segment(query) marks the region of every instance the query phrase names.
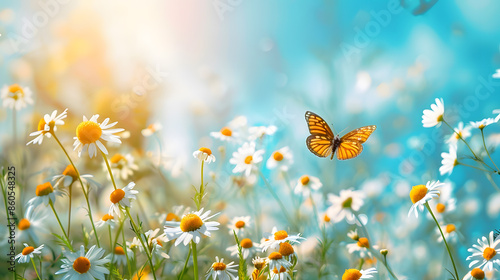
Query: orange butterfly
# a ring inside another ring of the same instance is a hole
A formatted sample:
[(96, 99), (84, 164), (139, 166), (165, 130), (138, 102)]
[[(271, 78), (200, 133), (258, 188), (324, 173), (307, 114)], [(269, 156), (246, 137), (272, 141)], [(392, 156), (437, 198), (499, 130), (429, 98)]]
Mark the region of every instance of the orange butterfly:
[(327, 123), (318, 115), (312, 112), (308, 111), (305, 114), (305, 118), (311, 135), (307, 138), (306, 142), (307, 146), (312, 153), (319, 157), (327, 157), (331, 154), (332, 161), (336, 150), (337, 152), (337, 158), (340, 160), (350, 159), (358, 156), (362, 152), (363, 148), (362, 144), (366, 141), (376, 128), (376, 125), (361, 127), (350, 132), (339, 138), (339, 135), (335, 136)]

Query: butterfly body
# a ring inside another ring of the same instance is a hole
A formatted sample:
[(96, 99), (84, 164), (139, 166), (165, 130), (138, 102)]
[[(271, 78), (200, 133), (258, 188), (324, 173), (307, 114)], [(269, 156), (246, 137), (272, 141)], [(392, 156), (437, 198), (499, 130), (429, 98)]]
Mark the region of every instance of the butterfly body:
[(364, 143), (377, 127), (373, 125), (361, 127), (350, 132), (341, 137), (338, 135), (334, 135), (328, 124), (318, 115), (312, 112), (308, 111), (305, 114), (306, 121), (308, 125), (309, 131), (311, 134), (306, 140), (306, 144), (310, 151), (317, 156), (322, 157), (327, 157), (331, 154), (332, 161), (336, 151), (338, 160), (344, 160), (356, 157), (362, 152), (363, 148), (362, 143)]

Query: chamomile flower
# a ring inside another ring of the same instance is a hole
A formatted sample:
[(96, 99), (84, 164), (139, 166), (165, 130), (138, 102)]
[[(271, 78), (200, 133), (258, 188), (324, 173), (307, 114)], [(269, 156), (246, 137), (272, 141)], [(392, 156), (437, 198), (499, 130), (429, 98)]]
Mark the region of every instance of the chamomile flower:
[(108, 227), (109, 226), (113, 229), (116, 223), (114, 216), (113, 216), (109, 214), (104, 214), (101, 219), (97, 222), (95, 224), (96, 227), (99, 228), (104, 226)]
[(498, 122), (498, 116), (496, 119), (490, 118), (486, 118), (480, 121), (473, 122), (471, 121), (470, 123), (471, 127), (483, 130), (485, 127), (497, 122)]
[(485, 279), (485, 273), (482, 269), (478, 268), (475, 268), (470, 271), (464, 276), (463, 280), (470, 280), (481, 279)]
[(41, 250), (42, 250), (44, 246), (43, 244), (37, 248), (32, 247), (25, 243), (24, 244), (25, 248), (23, 248), (22, 252), (15, 256), (15, 260), (17, 260), (19, 264), (20, 263), (28, 263), (32, 260), (31, 259), (35, 257), (35, 254), (41, 254)]
[[(67, 188), (68, 187), (75, 182), (79, 181), (77, 172), (71, 164), (69, 164), (62, 173), (63, 174), (56, 175), (52, 177), (52, 181), (55, 181), (55, 186), (59, 186), (61, 185)], [(92, 180), (93, 176), (93, 175), (87, 174), (80, 175), (80, 176), (84, 184), (92, 183), (94, 185), (98, 185), (97, 181)]]
[(248, 140), (251, 141), (256, 141), (257, 139), (261, 139), (265, 136), (268, 135), (272, 135), (277, 131), (277, 127), (273, 125), (269, 126), (259, 126), (251, 127), (248, 129), (249, 135)]
[(287, 242), (280, 243), (280, 244), (278, 252), (287, 260), (291, 262), (292, 262), (292, 257), (297, 258), (297, 254), (296, 254), (295, 250), (291, 244)]
[[(113, 155), (109, 160), (110, 167), (114, 176), (119, 177), (123, 180), (127, 180), (131, 176), (133, 175), (134, 171), (136, 171), (140, 168), (134, 163), (134, 158), (131, 154), (127, 154), (123, 155), (119, 153)], [(103, 162), (103, 170), (107, 172), (107, 167), (105, 162)]]
[(282, 266), (279, 270), (276, 268), (272, 269), (270, 274), (271, 276), (271, 280), (291, 280), (292, 278), (288, 271), (285, 267)]
[(119, 206), (124, 207), (130, 207), (132, 199), (137, 199), (135, 195), (139, 192), (138, 191), (133, 189), (136, 183), (132, 182), (128, 184), (128, 185), (121, 189), (117, 189), (113, 191), (110, 195), (110, 200), (112, 204), (111, 205), (109, 211), (109, 215), (113, 216), (113, 214), (117, 214), (116, 215), (121, 217), (122, 211)]
[(120, 137), (112, 134), (125, 130), (123, 128), (109, 129), (114, 126), (118, 123), (116, 122), (108, 124), (110, 119), (106, 118), (100, 125), (97, 121), (99, 115), (93, 115), (89, 120), (83, 115), (83, 121), (78, 126), (76, 130), (76, 135), (74, 144), (74, 150), (78, 150), (79, 157), (81, 157), (82, 152), (88, 151), (90, 158), (92, 158), (97, 155), (98, 150), (102, 151), (104, 154), (108, 154), (108, 152), (102, 141), (105, 141), (117, 143), (122, 143), (119, 139)]
[(239, 116), (235, 118), (230, 122), (229, 122), (227, 126), (221, 128), (219, 131), (210, 133), (211, 136), (217, 139), (224, 141), (232, 142), (237, 141), (241, 138), (241, 132), (246, 129), (247, 125), (247, 121), (246, 117), (242, 116)]
[(36, 244), (38, 241), (38, 237), (40, 233), (44, 233), (48, 232), (47, 229), (45, 219), (47, 218), (48, 214), (45, 209), (39, 209), (35, 211), (33, 206), (27, 208), (24, 218), (20, 219), (17, 226), (20, 233), (16, 237), (16, 239), (21, 240), (33, 240)]
[(46, 182), (42, 184), (41, 184), (36, 187), (36, 196), (28, 201), (28, 205), (34, 207), (35, 209), (38, 205), (43, 204), (47, 206), (49, 205), (49, 202), (55, 203), (56, 199), (56, 195), (58, 196), (62, 196), (61, 192), (57, 190), (55, 190), (50, 182)]
[[(429, 204), (434, 211), (435, 216), (438, 220), (442, 218), (442, 216), (446, 215), (452, 212), (456, 209), (456, 199), (452, 196), (453, 189), (452, 184), (446, 183), (440, 188), (440, 193), (438, 197), (429, 201)], [(429, 218), (433, 218), (432, 217), (429, 212)]]
[(438, 181), (430, 181), (425, 185), (418, 185), (414, 186), (410, 192), (410, 197), (413, 204), (409, 210), (408, 217), (410, 216), (412, 212), (416, 212), (415, 213), (416, 218), (418, 218), (418, 211), (422, 212), (424, 209), (424, 205), (430, 200), (435, 197), (439, 196), (439, 190), (435, 189), (444, 185)]
[(465, 126), (464, 128), (464, 124), (465, 123), (461, 122), (457, 125), (459, 126), (455, 129), (453, 130), (455, 131), (449, 138), (446, 142), (449, 143), (450, 146), (456, 146), (458, 141), (460, 140), (460, 138), (464, 139), (468, 138), (471, 134), (470, 129), (471, 131), (471, 127), (469, 126)]
[[(121, 265), (126, 266), (127, 264), (127, 256), (130, 261), (134, 256), (133, 251), (128, 248), (126, 249), (127, 253), (125, 253), (125, 250), (120, 246), (116, 246), (113, 252), (109, 254), (105, 257), (108, 259), (119, 266)], [(113, 258), (113, 254), (114, 252), (114, 256)]]
[(215, 157), (210, 149), (205, 147), (201, 147), (201, 148), (193, 153), (193, 156), (199, 160), (201, 161), (199, 162), (203, 161), (207, 163), (215, 162), (216, 158)]
[(57, 131), (57, 125), (64, 125), (63, 119), (67, 117), (67, 108), (59, 115), (57, 115), (57, 110), (54, 110), (51, 115), (45, 114), (43, 118), (39, 121), (38, 126), (38, 130), (29, 134), (29, 136), (37, 136), (33, 140), (29, 141), (26, 145), (32, 144), (37, 144), (41, 145), (45, 136), (48, 138), (50, 138), (53, 132)]
[(165, 222), (165, 232), (167, 236), (170, 240), (176, 239), (175, 246), (176, 246), (182, 243), (186, 246), (192, 241), (199, 244), (202, 235), (210, 237), (211, 235), (210, 231), (218, 230), (219, 223), (212, 221), (207, 221), (219, 213), (210, 216), (211, 211), (210, 210), (203, 213), (203, 208), (198, 211), (192, 212), (183, 216), (180, 222), (173, 221), (169, 221)]
[(98, 248), (94, 245), (85, 253), (84, 245), (81, 245), (80, 250), (74, 253), (68, 252), (63, 252), (66, 258), (61, 260), (63, 263), (60, 270), (54, 274), (64, 274), (61, 280), (84, 280), (97, 279), (101, 280), (105, 279), (105, 274), (109, 274), (109, 270), (103, 266), (111, 260), (102, 257), (104, 253), (104, 249)]
[(322, 186), (322, 184), (319, 178), (307, 175), (303, 175), (298, 179), (297, 184), (294, 190), (295, 195), (296, 194), (301, 194), (305, 197), (309, 197), (311, 190), (319, 190)]
[(498, 246), (500, 242), (500, 238), (494, 238), (494, 233), (492, 230), (489, 234), (489, 238), (483, 236), (482, 239), (478, 239), (477, 242), (479, 244), (473, 244), (471, 249), (470, 247), (467, 252), (473, 253), (465, 260), (470, 261), (469, 268), (474, 267), (481, 268), (485, 270), (485, 271), (498, 270), (500, 269), (500, 246)]
[(234, 217), (227, 226), (229, 229), (229, 234), (233, 235), (233, 231), (235, 231), (237, 235), (238, 234), (245, 232), (248, 227), (249, 227), (251, 218), (250, 216), (241, 216), (237, 217)]
[[(441, 224), (440, 226), (443, 232), (445, 238), (448, 243), (456, 243), (458, 238), (459, 234), (457, 230), (458, 226), (457, 224), (450, 223), (448, 224)], [(439, 230), (439, 228), (436, 228), (435, 232), (437, 235), (437, 241), (441, 243), (442, 241), (443, 243), (443, 238)]]
[(158, 122), (156, 122), (151, 124), (146, 128), (141, 131), (141, 132), (144, 137), (148, 137), (161, 130), (162, 129), (162, 125)]
[(267, 262), (269, 266), (270, 270), (277, 269), (281, 269), (281, 267), (285, 267), (283, 268), (288, 269), (292, 266), (292, 263), (291, 263), (285, 259), (281, 253), (277, 252), (271, 252), (267, 258)]
[(278, 231), (276, 227), (274, 227), (271, 234), (267, 239), (268, 239), (261, 243), (262, 251), (265, 252), (269, 248), (273, 249), (277, 249), (281, 243), (285, 242), (289, 242), (293, 244), (295, 243), (299, 243), (304, 240), (306, 239), (302, 237), (301, 238), (300, 233), (296, 235), (288, 235), (287, 231), (283, 230)]
[(234, 262), (231, 262), (227, 264), (224, 263), (224, 259), (222, 258), (219, 260), (218, 256), (216, 256), (216, 262), (213, 263), (210, 268), (207, 272), (205, 280), (206, 279), (207, 280), (211, 278), (214, 280), (218, 279), (223, 280), (239, 279), (237, 278), (239, 277), (232, 275), (238, 273), (238, 270), (235, 268), (239, 265), (234, 264)]
[(266, 168), (271, 169), (277, 168), (281, 171), (288, 171), (290, 165), (293, 164), (293, 155), (290, 150), (289, 147), (284, 147), (274, 152), (273, 153), (266, 163)]
[(442, 99), (435, 98), (435, 103), (437, 104), (431, 104), (431, 110), (427, 109), (423, 110), (422, 121), (423, 127), (429, 127), (440, 126), (442, 121), (443, 121), (444, 109), (444, 104)]
[(353, 280), (368, 279), (373, 278), (372, 274), (376, 274), (377, 272), (376, 268), (372, 268), (365, 270), (349, 269), (345, 270), (344, 274), (342, 276), (342, 280)]
[[(249, 238), (245, 238), (240, 240), (240, 245), (242, 249), (242, 254), (244, 259), (248, 259), (247, 258), (252, 256), (259, 248), (259, 244), (254, 242)], [(238, 245), (234, 245), (227, 248), (227, 249), (231, 254), (231, 256), (236, 255), (238, 255)]]
[(244, 172), (245, 175), (248, 176), (250, 175), (252, 170), (257, 168), (256, 164), (262, 161), (263, 157), (264, 150), (255, 150), (255, 145), (254, 141), (249, 143), (244, 143), (242, 147), (238, 148), (238, 150), (231, 155), (234, 156), (230, 159), (230, 163), (236, 165), (233, 170), (233, 173), (237, 173)]
[(372, 253), (368, 250), (371, 248), (378, 250), (378, 246), (374, 245), (372, 247), (368, 239), (364, 237), (359, 237), (361, 238), (358, 238), (356, 243), (351, 243), (347, 244), (347, 248), (349, 253), (351, 254), (356, 253), (360, 258), (364, 258), (369, 257), (367, 258), (372, 258)]
[(450, 145), (449, 147), (449, 151), (450, 152), (446, 153), (445, 152), (441, 153), (442, 160), (441, 162), (442, 166), (439, 169), (441, 175), (450, 174), (453, 172), (454, 167), (458, 165), (459, 163), (457, 159), (457, 146), (455, 145)]
[(141, 242), (137, 237), (133, 237), (132, 242), (126, 241), (126, 245), (128, 249), (129, 247), (131, 250), (135, 248), (139, 248), (139, 251), (143, 252), (143, 248)]
[(364, 202), (363, 200), (365, 196), (363, 192), (359, 191), (347, 190), (341, 190), (338, 196), (332, 194), (328, 194), (328, 199), (331, 205), (327, 210), (328, 216), (332, 218), (334, 223), (336, 223), (344, 219), (350, 224), (356, 223), (356, 218), (354, 213), (360, 210)]
[(157, 235), (160, 230), (159, 228), (156, 229), (147, 231), (145, 234), (148, 240), (147, 244), (152, 255), (155, 255), (162, 258), (171, 258), (164, 251), (164, 246), (163, 248), (164, 243), (168, 242), (168, 238), (167, 238), (165, 233), (163, 233), (157, 236)]
[(32, 93), (28, 87), (22, 87), (17, 84), (13, 84), (9, 86), (6, 85), (2, 88), (1, 93), (1, 97), (3, 101), (3, 107), (7, 107), (18, 111), (23, 108), (28, 104), (33, 104), (33, 101), (31, 97)]

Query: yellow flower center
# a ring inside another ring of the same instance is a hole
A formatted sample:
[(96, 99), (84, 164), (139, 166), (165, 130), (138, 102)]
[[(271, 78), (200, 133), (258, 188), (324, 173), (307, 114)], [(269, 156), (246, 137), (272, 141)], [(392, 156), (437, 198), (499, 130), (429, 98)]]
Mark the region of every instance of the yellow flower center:
[(241, 221), (237, 221), (235, 224), (235, 227), (239, 229), (245, 227), (245, 222), (240, 220)]
[(14, 85), (10, 85), (8, 89), (9, 93), (9, 97), (13, 98), (14, 100), (18, 100), (18, 99), (23, 97), (24, 96), (24, 92), (22, 88), (17, 84), (12, 84)]
[(460, 130), (459, 132), (455, 132), (455, 137), (458, 141), (461, 137), (462, 139), (462, 133)]
[(358, 280), (360, 279), (362, 275), (360, 271), (356, 269), (349, 269), (345, 271), (342, 277), (342, 280)]
[(30, 228), (30, 223), (28, 219), (24, 218), (22, 219), (21, 219), (18, 225), (18, 228), (21, 230), (25, 230)]
[(282, 259), (282, 254), (278, 252), (273, 252), (267, 257), (272, 260), (277, 260)]
[(473, 268), (471, 272), (471, 276), (475, 278), (476, 279), (483, 279), (485, 278), (485, 274), (484, 271), (479, 268)]
[(38, 128), (37, 126), (38, 131), (43, 131), (42, 134), (44, 134), (48, 132), (53, 131), (53, 129), (55, 125), (55, 121), (51, 121), (49, 124), (49, 131), (44, 131), (46, 123), (44, 119), (45, 118), (41, 118), (38, 124)]
[(172, 221), (174, 220), (179, 222), (180, 221), (182, 220), (175, 214), (170, 212), (171, 213), (168, 213), (166, 217), (166, 221)]
[(300, 181), (302, 185), (306, 185), (308, 184), (310, 180), (309, 176), (305, 175), (303, 175), (300, 179)]
[(203, 222), (200, 217), (195, 214), (186, 214), (182, 219), (180, 223), (180, 227), (182, 231), (187, 232), (195, 231), (202, 227), (203, 223)]
[(110, 160), (111, 163), (116, 164), (120, 161), (122, 160), (126, 162), (127, 161), (125, 157), (123, 155), (119, 154), (115, 154)]
[(156, 125), (153, 124), (149, 124), (147, 128), (148, 129), (153, 131), (154, 133), (155, 131), (154, 126)]
[(211, 155), (212, 153), (210, 149), (205, 147), (202, 147), (198, 150), (200, 151), (207, 154), (207, 155)]
[(112, 215), (106, 214), (102, 217), (102, 221), (106, 221), (105, 222), (109, 220), (114, 218)]
[(162, 240), (160, 240), (157, 238), (155, 239), (157, 244), (162, 247), (163, 247), (163, 243), (160, 241)]
[(483, 254), (483, 258), (487, 260), (491, 260), (496, 254), (496, 253), (495, 249), (491, 248), (492, 247), (488, 247), (484, 249)]
[(253, 159), (254, 158), (250, 155), (246, 157), (244, 161), (245, 163), (246, 164), (250, 164), (252, 161)]
[(242, 248), (246, 248), (246, 249), (254, 247), (253, 246), (253, 242), (248, 238), (243, 239), (240, 243), (240, 244)]
[(279, 252), (281, 254), (284, 256), (288, 256), (294, 253), (294, 251), (293, 246), (288, 243), (284, 242), (282, 243), (280, 243)]
[(453, 224), (448, 224), (446, 227), (446, 232), (449, 233), (454, 232), (456, 230), (456, 226)]
[(125, 192), (121, 189), (115, 189), (110, 195), (110, 201), (114, 204), (115, 204), (121, 201), (125, 196)]
[[(481, 124), (477, 127), (482, 130), (483, 129), (487, 126), (485, 124)], [(482, 278), (481, 277), (481, 279), (482, 279)]]
[(125, 252), (123, 248), (119, 246), (116, 246), (114, 250), (114, 253), (117, 255), (125, 255)]
[(27, 247), (26, 247), (22, 250), (22, 254), (25, 255), (27, 255), (33, 252), (34, 251), (34, 247), (30, 246)]
[(357, 245), (360, 247), (369, 248), (370, 246), (369, 247), (369, 242), (367, 238), (363, 237), (362, 237), (358, 239)]
[(436, 207), (437, 212), (440, 213), (444, 213), (446, 209), (446, 206), (444, 204), (440, 203), (438, 203)]
[(53, 192), (54, 190), (50, 182), (47, 182), (37, 186), (36, 189), (36, 195), (39, 196), (44, 196), (49, 194)]
[(286, 268), (285, 268), (282, 266), (281, 265), (279, 272), (277, 268), (274, 268), (273, 271), (275, 274), (286, 272)]
[(273, 153), (273, 156), (274, 160), (279, 161), (283, 160), (284, 157), (282, 153), (278, 151), (277, 151)]
[(325, 222), (329, 222), (332, 220), (330, 218), (326, 213), (323, 217), (323, 221)]
[(226, 269), (226, 265), (224, 263), (220, 262), (215, 262), (214, 264), (213, 262), (212, 268), (216, 271), (222, 271)]
[(351, 208), (352, 202), (353, 201), (352, 197), (347, 198), (342, 204), (342, 207), (345, 208)]
[(417, 186), (413, 186), (411, 191), (410, 192), (410, 197), (413, 204), (419, 201), (423, 198), (424, 198), (427, 193), (428, 190), (426, 186), (424, 185), (415, 185)]
[(230, 129), (227, 127), (223, 127), (220, 131), (221, 134), (225, 136), (229, 136), (228, 137), (232, 136), (232, 132), (231, 129)]
[(79, 273), (81, 274), (85, 273), (90, 269), (91, 265), (89, 259), (88, 259), (85, 257), (79, 257), (74, 261), (73, 265), (73, 269)]
[(100, 139), (100, 138), (102, 134), (102, 130), (98, 124), (92, 121), (84, 121), (79, 124), (76, 130), (76, 134), (79, 141), (83, 144), (88, 144), (93, 143)]
[(69, 165), (65, 168), (65, 169), (62, 174), (66, 176), (70, 176), (74, 179), (72, 180), (76, 180), (78, 176), (75, 169), (74, 168), (71, 164)]
[(443, 115), (439, 115), (437, 119), (438, 122), (442, 122), (444, 120), (444, 116)]
[(274, 239), (277, 240), (282, 240), (288, 237), (288, 235), (286, 231), (285, 230), (281, 230), (274, 233)]

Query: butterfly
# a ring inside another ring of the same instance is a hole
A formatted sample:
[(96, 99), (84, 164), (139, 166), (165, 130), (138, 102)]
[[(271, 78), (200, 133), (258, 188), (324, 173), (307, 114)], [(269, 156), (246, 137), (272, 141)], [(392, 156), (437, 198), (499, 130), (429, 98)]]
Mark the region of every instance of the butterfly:
[(337, 152), (337, 158), (340, 160), (350, 159), (359, 156), (363, 149), (362, 143), (366, 141), (376, 128), (375, 125), (361, 127), (357, 129), (353, 130), (341, 137), (335, 136), (327, 123), (318, 115), (312, 112), (308, 111), (305, 114), (305, 118), (311, 135), (306, 140), (306, 145), (312, 153), (319, 157), (327, 157), (331, 154), (332, 161), (336, 150)]

